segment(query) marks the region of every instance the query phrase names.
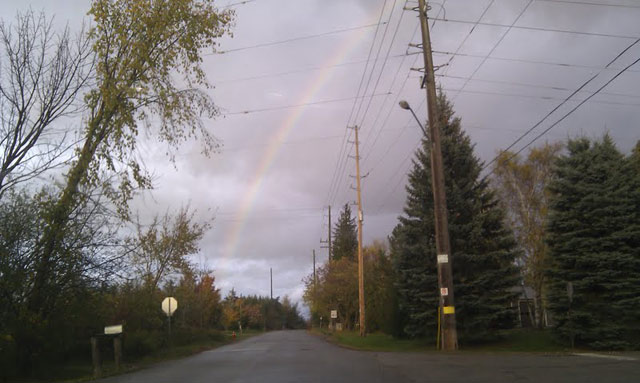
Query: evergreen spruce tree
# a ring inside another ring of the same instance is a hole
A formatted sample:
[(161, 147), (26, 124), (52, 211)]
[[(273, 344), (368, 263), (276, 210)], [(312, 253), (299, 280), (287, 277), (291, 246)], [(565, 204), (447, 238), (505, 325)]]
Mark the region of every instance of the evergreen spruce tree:
[[(505, 213), (499, 205), (495, 194), (490, 188), (487, 180), (480, 178), (481, 164), (473, 153), (473, 146), (468, 136), (462, 131), (460, 118), (455, 117), (451, 105), (441, 93), (437, 102), (441, 119), (442, 149), (451, 246), (458, 336), (462, 342), (488, 339), (494, 334), (491, 330), (513, 326), (515, 315), (510, 306), (517, 293), (511, 291), (519, 282), (519, 274), (514, 262), (517, 255), (515, 238), (504, 222)], [(390, 239), (397, 278), (400, 308), (404, 317), (404, 332), (410, 336), (435, 336), (439, 295), (436, 265), (435, 229), (430, 161), (429, 142), (423, 140), (421, 149), (417, 151), (406, 189), (408, 194), (404, 214), (395, 228)]]
[(572, 343), (598, 348), (616, 349), (640, 346), (640, 246), (640, 179), (637, 172), (638, 164), (634, 154), (626, 158), (617, 149), (609, 136), (605, 136), (601, 142), (592, 142), (587, 139), (570, 140), (568, 144), (568, 155), (558, 160), (555, 170), (555, 177), (550, 186), (552, 197), (549, 216), (547, 241), (550, 249), (549, 282), (549, 301), (558, 334)]
[(351, 210), (349, 204), (345, 204), (343, 209), (340, 214), (338, 221), (335, 226), (333, 233), (332, 254), (333, 260), (338, 260), (344, 258), (355, 260), (357, 248), (357, 238), (355, 217), (354, 219), (351, 215)]

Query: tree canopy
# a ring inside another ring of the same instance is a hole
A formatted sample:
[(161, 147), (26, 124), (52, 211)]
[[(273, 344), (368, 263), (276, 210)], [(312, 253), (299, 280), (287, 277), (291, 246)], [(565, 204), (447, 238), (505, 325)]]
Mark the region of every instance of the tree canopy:
[(640, 272), (640, 183), (633, 162), (633, 156), (624, 157), (607, 134), (601, 141), (592, 141), (585, 138), (570, 140), (567, 145), (568, 154), (559, 159), (554, 170), (554, 179), (550, 185), (551, 197), (547, 242), (550, 253), (547, 267), (549, 282), (549, 304), (556, 322), (556, 329), (562, 338), (574, 344), (581, 344), (596, 348), (625, 348), (640, 345), (640, 280), (638, 276)]
[(352, 260), (356, 259), (357, 243), (358, 244), (355, 218), (353, 217), (349, 204), (345, 204), (341, 211), (340, 216), (334, 227), (333, 235), (332, 254), (333, 260), (338, 260), (344, 258)]
[[(509, 290), (518, 285), (520, 277), (515, 262), (518, 253), (512, 232), (504, 223), (505, 213), (499, 204), (495, 192), (490, 189), (488, 181), (480, 176), (481, 164), (474, 154), (470, 139), (462, 130), (460, 118), (455, 117), (451, 105), (444, 95), (440, 94), (437, 104), (440, 111), (443, 161), (450, 234), (457, 324), (459, 337), (462, 342), (492, 337), (492, 330), (513, 326), (514, 314), (509, 306), (515, 294)], [(407, 199), (404, 211), (391, 236), (392, 257), (397, 274), (398, 299), (404, 322), (404, 333), (410, 336), (435, 336), (439, 295), (436, 265), (435, 232), (430, 160), (430, 142), (423, 140), (414, 160), (407, 187)]]

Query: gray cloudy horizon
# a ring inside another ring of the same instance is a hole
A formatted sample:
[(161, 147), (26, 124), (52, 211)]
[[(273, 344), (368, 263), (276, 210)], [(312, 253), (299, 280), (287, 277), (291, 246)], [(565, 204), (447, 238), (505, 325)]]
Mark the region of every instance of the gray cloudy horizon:
[[(148, 215), (189, 204), (203, 218), (216, 217), (193, 261), (213, 267), (217, 285), (226, 293), (232, 286), (241, 294), (269, 295), (269, 268), (273, 268), (275, 297), (287, 295), (300, 303), (303, 289), (302, 279), (311, 272), (313, 248), (320, 263), (327, 259), (327, 249), (321, 249), (319, 240), (327, 237), (327, 205), (331, 204), (334, 223), (342, 205), (356, 200), (349, 175), (355, 174), (353, 159), (342, 162), (345, 153), (354, 155), (346, 125), (357, 124), (361, 127), (361, 170), (369, 175), (363, 180), (364, 243), (388, 237), (404, 206), (406, 174), (422, 134), (410, 113), (397, 107), (397, 100), (407, 99), (421, 119), (426, 119), (425, 92), (419, 87), (420, 73), (409, 69), (422, 66), (421, 56), (407, 44), (420, 42), (416, 12), (403, 10), (405, 0), (255, 0), (234, 5), (237, 16), (232, 38), (222, 38), (219, 49), (229, 53), (204, 55), (203, 66), (215, 88), (208, 91), (223, 115), (204, 124), (223, 144), (220, 152), (207, 158), (200, 155), (197, 143), (188, 143), (176, 155), (175, 165), (165, 156), (165, 145), (144, 137), (139, 154), (155, 177), (155, 189), (134, 200), (134, 209)], [(432, 44), (438, 70), (438, 82), (451, 101), (475, 147), (476, 156), (486, 163), (542, 118), (593, 75), (600, 75), (513, 148), (518, 150), (640, 56), (640, 44), (635, 44), (606, 69), (602, 68), (640, 37), (640, 4), (633, 0), (441, 0), (429, 13), (433, 17)], [(596, 139), (608, 131), (623, 152), (629, 151), (640, 137), (640, 65), (635, 65), (537, 141), (536, 145), (582, 135)], [(90, 5), (85, 1), (8, 1), (0, 4), (4, 22), (12, 22), (15, 11), (43, 10), (61, 24), (68, 23), (72, 29), (80, 26)], [(365, 97), (354, 102), (365, 67), (364, 84), (369, 84)], [(319, 34), (323, 36), (255, 47), (264, 44)], [(239, 227), (239, 240), (230, 253), (230, 242)], [(277, 135), (292, 121), (291, 129), (281, 137)], [(364, 27), (376, 23), (382, 10), (383, 25)], [(259, 179), (254, 198), (250, 192)], [(220, 6), (236, 2), (224, 0)], [(360, 113), (349, 119), (359, 107)]]

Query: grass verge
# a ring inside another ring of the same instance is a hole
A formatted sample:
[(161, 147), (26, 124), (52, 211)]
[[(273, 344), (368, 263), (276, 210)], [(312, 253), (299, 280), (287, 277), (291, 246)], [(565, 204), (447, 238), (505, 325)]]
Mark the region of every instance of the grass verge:
[[(555, 353), (572, 352), (577, 350), (570, 350), (566, 346), (556, 343), (549, 330), (525, 329), (515, 329), (502, 332), (500, 340), (481, 344), (461, 345), (461, 352), (524, 352)], [(360, 337), (357, 332), (349, 331), (330, 333), (325, 330), (314, 329), (310, 332), (324, 337), (331, 342), (347, 348), (366, 351), (393, 352), (432, 352), (436, 351), (435, 343), (424, 339), (399, 339), (383, 333), (377, 333), (369, 334), (365, 337)]]

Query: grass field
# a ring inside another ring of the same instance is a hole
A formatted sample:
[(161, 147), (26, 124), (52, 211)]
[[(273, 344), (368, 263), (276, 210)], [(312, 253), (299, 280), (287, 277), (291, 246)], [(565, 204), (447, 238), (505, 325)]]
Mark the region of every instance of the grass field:
[[(500, 340), (494, 342), (461, 346), (461, 351), (478, 352), (551, 352), (555, 353), (571, 351), (565, 347), (555, 342), (549, 330), (525, 329), (515, 329), (503, 332)], [(436, 351), (435, 342), (427, 341), (423, 339), (398, 339), (386, 334), (380, 333), (369, 334), (365, 337), (360, 337), (357, 332), (347, 331), (338, 332), (331, 334), (325, 330), (321, 331), (315, 329), (311, 332), (325, 337), (330, 341), (345, 347), (360, 350), (398, 352), (427, 352)]]

